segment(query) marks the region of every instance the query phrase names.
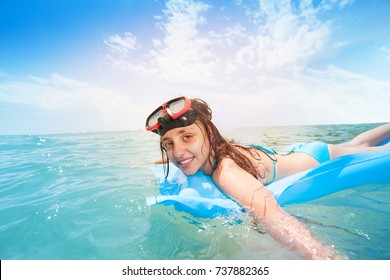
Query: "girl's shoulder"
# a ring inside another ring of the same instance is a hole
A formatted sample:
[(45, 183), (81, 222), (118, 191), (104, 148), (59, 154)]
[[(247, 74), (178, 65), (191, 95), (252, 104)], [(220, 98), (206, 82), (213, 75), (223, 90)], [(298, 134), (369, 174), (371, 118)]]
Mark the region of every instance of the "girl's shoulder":
[(213, 179), (217, 180), (226, 174), (228, 174), (237, 169), (241, 169), (240, 168), (234, 160), (229, 157), (223, 157), (218, 163), (212, 175)]

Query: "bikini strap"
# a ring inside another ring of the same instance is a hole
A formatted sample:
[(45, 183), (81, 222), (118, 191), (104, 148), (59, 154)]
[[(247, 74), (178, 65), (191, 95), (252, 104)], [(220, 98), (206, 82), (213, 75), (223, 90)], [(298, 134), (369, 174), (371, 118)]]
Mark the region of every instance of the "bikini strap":
[(260, 150), (265, 152), (269, 154), (275, 155), (278, 154), (275, 150), (271, 148), (267, 148), (263, 146), (256, 144), (250, 144), (247, 146), (253, 147)]
[(268, 185), (274, 182), (276, 178), (276, 161), (272, 160), (273, 166), (273, 177), (271, 181), (271, 182), (268, 183), (267, 185)]
[(271, 148), (267, 148), (263, 146), (256, 144), (251, 144), (247, 146), (253, 147), (268, 154), (268, 157), (271, 159), (273, 166), (273, 177), (271, 181), (266, 185), (268, 185), (274, 182), (276, 178), (276, 171), (277, 173), (276, 166), (276, 159), (274, 159), (271, 157), (269, 155), (276, 155), (278, 154), (275, 150)]

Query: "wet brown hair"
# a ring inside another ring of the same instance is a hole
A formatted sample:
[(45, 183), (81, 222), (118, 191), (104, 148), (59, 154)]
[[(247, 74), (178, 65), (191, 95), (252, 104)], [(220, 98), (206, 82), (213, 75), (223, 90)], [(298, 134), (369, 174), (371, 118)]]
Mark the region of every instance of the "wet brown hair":
[[(210, 144), (211, 150), (214, 152), (217, 165), (215, 167), (213, 162), (210, 163), (214, 170), (224, 158), (230, 158), (240, 167), (249, 173), (257, 179), (265, 177), (265, 172), (259, 173), (256, 168), (248, 158), (239, 150), (242, 149), (249, 151), (252, 157), (258, 160), (261, 160), (260, 154), (257, 149), (236, 144), (234, 141), (228, 140), (222, 136), (212, 121), (212, 111), (208, 104), (201, 99), (191, 99), (191, 107), (197, 112), (197, 119), (195, 124), (200, 125), (205, 137)], [(160, 140), (160, 147), (164, 164), (164, 170), (167, 178), (169, 172), (169, 161), (166, 150)], [(273, 160), (265, 151), (260, 151)]]

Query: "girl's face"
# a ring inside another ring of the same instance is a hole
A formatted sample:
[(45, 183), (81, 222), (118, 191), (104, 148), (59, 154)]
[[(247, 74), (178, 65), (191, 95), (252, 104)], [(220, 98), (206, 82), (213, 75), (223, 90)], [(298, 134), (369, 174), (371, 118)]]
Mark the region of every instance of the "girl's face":
[(209, 142), (205, 136), (204, 138), (204, 132), (200, 125), (196, 123), (189, 126), (176, 128), (172, 129), (165, 133), (161, 139), (162, 146), (166, 149), (169, 160), (175, 165), (182, 170), (185, 175), (194, 175), (199, 169), (209, 174), (212, 174), (212, 167), (210, 163), (211, 150)]

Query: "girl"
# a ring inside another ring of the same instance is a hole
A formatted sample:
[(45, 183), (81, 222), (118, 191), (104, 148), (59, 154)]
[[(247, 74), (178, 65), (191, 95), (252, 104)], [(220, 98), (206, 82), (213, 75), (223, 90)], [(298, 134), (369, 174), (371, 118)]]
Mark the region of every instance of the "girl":
[(192, 175), (200, 170), (210, 175), (218, 187), (226, 194), (238, 202), (245, 210), (253, 215), (256, 222), (260, 223), (275, 239), (289, 249), (295, 251), (305, 258), (310, 259), (337, 259), (342, 258), (333, 249), (318, 242), (300, 222), (283, 210), (265, 186), (273, 181), (300, 171), (312, 168), (325, 161), (342, 155), (372, 151), (389, 148), (390, 144), (378, 147), (374, 146), (390, 137), (390, 123), (361, 134), (346, 144), (334, 145), (318, 142), (295, 146), (292, 151), (286, 155), (279, 155), (274, 151), (258, 146), (244, 146), (232, 143), (223, 138), (211, 120), (212, 112), (207, 103), (199, 99), (190, 99), (186, 97), (179, 97), (165, 103), (156, 109), (146, 120), (146, 129), (159, 135), (162, 154), (162, 163), (171, 162), (183, 171), (184, 175)]

